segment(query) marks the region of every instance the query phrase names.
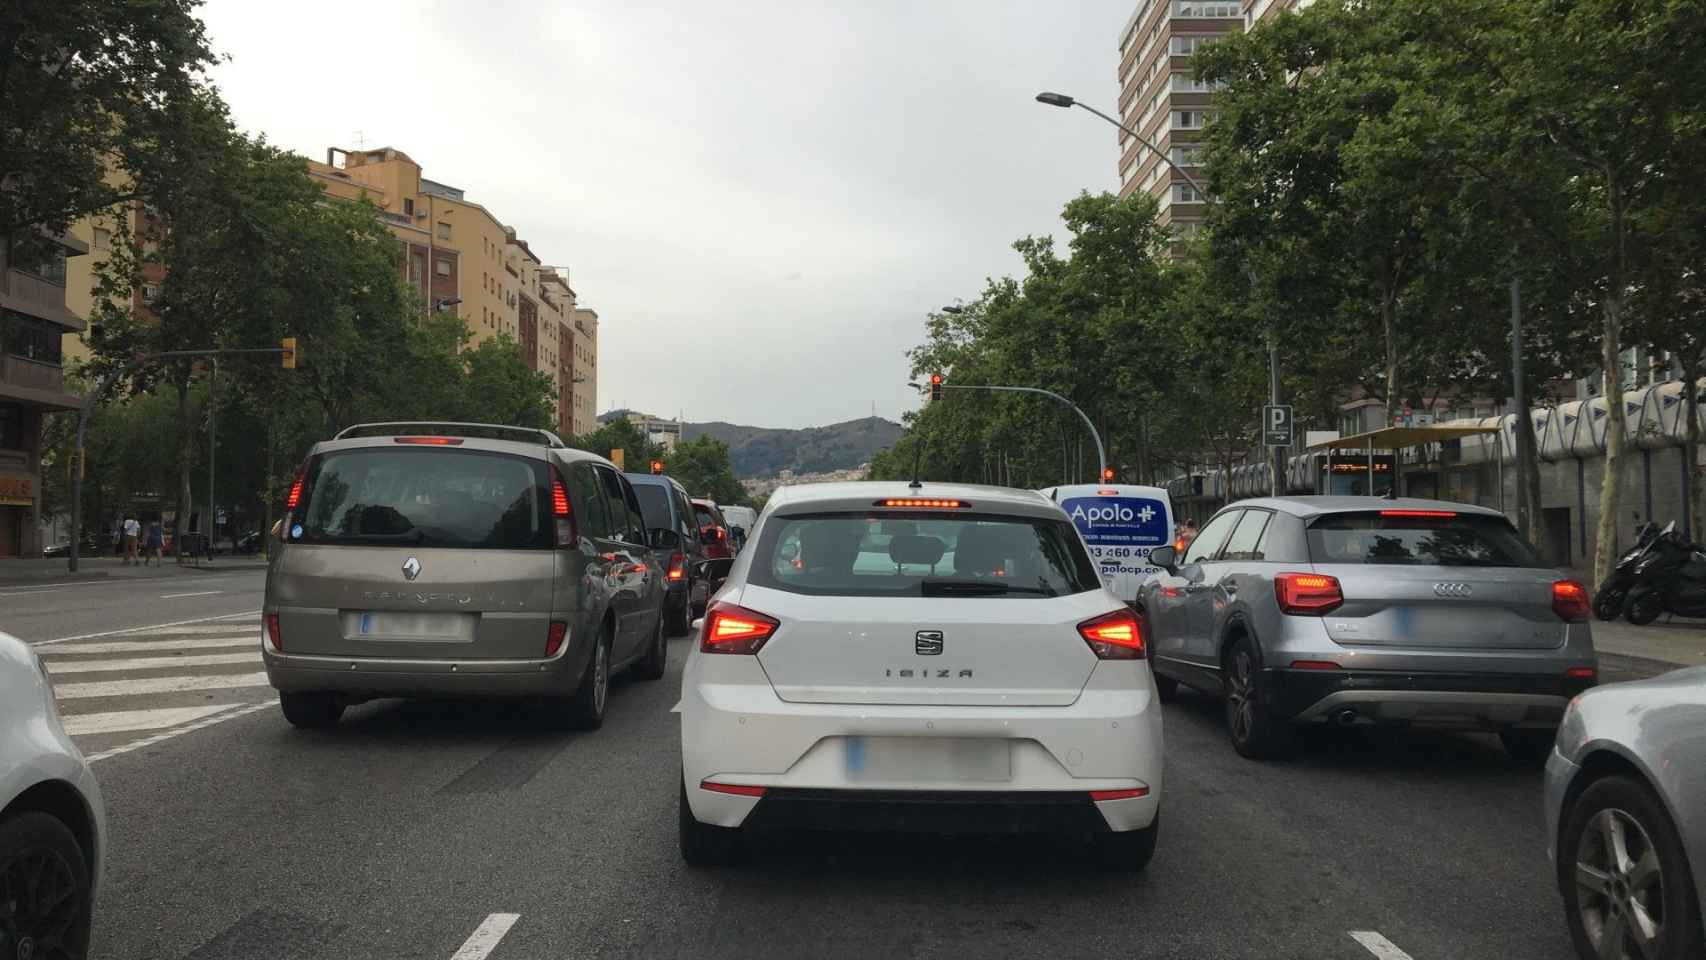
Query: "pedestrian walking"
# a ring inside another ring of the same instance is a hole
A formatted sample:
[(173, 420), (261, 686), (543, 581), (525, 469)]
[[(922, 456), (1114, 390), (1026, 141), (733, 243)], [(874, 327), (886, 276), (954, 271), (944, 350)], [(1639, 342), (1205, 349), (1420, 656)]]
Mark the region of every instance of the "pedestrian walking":
[(124, 565), (131, 565), (138, 562), (138, 550), (141, 527), (139, 521), (133, 516), (127, 515), (123, 523), (124, 553)]
[(150, 522), (147, 531), (144, 550), (144, 565), (148, 564), (150, 557), (156, 565), (163, 565), (163, 546), (164, 540), (163, 527), (160, 521), (157, 519)]

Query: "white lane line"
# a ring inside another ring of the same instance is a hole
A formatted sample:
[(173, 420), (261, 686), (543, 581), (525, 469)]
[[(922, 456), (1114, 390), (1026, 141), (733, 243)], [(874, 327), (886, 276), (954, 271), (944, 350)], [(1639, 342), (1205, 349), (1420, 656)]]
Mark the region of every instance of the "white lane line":
[(1378, 932), (1374, 931), (1349, 931), (1349, 936), (1355, 940), (1380, 960), (1412, 960), (1409, 954), (1399, 948)]
[(221, 723), (276, 706), (278, 701), (274, 699), (221, 713), (179, 728), (86, 756), (86, 760), (92, 763), (123, 754), (168, 740)]
[(85, 634), (32, 642), (32, 646), (41, 646), (87, 639), (134, 634), (194, 624), (202, 624), (246, 617), (259, 617), (261, 611), (257, 610), (236, 614), (196, 618), (146, 626)]
[(238, 704), (218, 704), (188, 707), (147, 709), (90, 714), (62, 718), (62, 724), (67, 734), (75, 737), (114, 733), (165, 729), (198, 720), (234, 708)]
[(51, 675), (157, 669), (249, 663), (260, 664), (262, 659), (258, 648), (248, 653), (133, 658), (109, 660), (47, 661), (47, 666)]
[(470, 936), (456, 953), (452, 955), (451, 960), (485, 960), (492, 952), (519, 918), (519, 914), (507, 913), (495, 913), (488, 916)]
[(64, 700), (159, 694), (259, 686), (268, 686), (268, 679), (264, 672), (259, 673), (206, 676), (184, 676), (152, 677), (127, 680), (56, 684), (57, 699)]
[(0, 597), (11, 597), (58, 592), (60, 588), (47, 588), (45, 589), (28, 589), (16, 590), (5, 592), (0, 592)]
[[(81, 643), (44, 651), (42, 657), (51, 664), (59, 659), (78, 655), (105, 654), (259, 646), (258, 628), (256, 632), (237, 635), (177, 640), (148, 640)], [(80, 662), (66, 660), (62, 662)]]
[(171, 599), (206, 596), (221, 594), (225, 591), (219, 590), (211, 590), (209, 591), (203, 591), (161, 595), (159, 599)]
[[(146, 577), (148, 578), (127, 578), (68, 581), (53, 581), (37, 584), (16, 583), (10, 586), (20, 589), (102, 587), (107, 588), (139, 586), (145, 588), (151, 584), (165, 578)], [(223, 574), (203, 576), (184, 576), (170, 577), (181, 584), (215, 581), (229, 579), (252, 571), (250, 570), (232, 570)], [(259, 571), (265, 568), (257, 567), (253, 571)]]

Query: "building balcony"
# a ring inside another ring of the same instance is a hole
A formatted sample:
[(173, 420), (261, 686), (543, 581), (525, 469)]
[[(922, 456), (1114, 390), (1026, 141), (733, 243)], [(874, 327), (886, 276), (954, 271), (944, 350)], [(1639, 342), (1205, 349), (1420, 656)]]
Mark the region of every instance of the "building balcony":
[(63, 371), (59, 365), (41, 362), (14, 355), (0, 356), (0, 399), (20, 401), (52, 410), (65, 410), (76, 409), (81, 399), (65, 391)]

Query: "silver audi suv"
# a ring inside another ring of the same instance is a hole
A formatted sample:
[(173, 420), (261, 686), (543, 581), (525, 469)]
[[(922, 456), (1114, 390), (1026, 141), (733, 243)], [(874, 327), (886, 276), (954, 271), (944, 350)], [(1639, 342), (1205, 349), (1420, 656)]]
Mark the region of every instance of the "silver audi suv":
[(1515, 760), (1544, 759), (1570, 698), (1597, 682), (1597, 663), (1589, 627), (1589, 598), (1584, 587), (1547, 567), (1501, 513), (1480, 507), (1429, 500), (1356, 497), (1279, 497), (1239, 501), (1216, 513), (1180, 556), (1170, 545), (1150, 554), (1166, 572), (1143, 586), (1137, 604), (1148, 623), (1156, 682), (1163, 698), (1183, 684), (1224, 697), (1230, 739), (1240, 755), (1259, 759), (1283, 755), (1298, 724), (1450, 726), (1496, 732)]

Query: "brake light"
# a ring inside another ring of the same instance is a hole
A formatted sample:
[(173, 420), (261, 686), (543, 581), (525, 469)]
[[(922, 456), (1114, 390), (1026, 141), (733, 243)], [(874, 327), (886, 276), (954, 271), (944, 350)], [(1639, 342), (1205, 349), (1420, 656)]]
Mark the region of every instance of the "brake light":
[(699, 784), (702, 790), (740, 796), (759, 798), (766, 794), (768, 788), (761, 786), (727, 784), (704, 780)]
[(969, 508), (971, 504), (967, 502), (955, 499), (926, 499), (904, 498), (892, 498), (877, 501), (874, 505), (884, 507), (917, 508), (936, 509), (940, 508), (951, 509)]
[(299, 504), (305, 480), (306, 461), (298, 471), (289, 489), (286, 505), (286, 511), (294, 511)]
[(1108, 488), (1101, 488), (1096, 491), (1099, 496), (1118, 496), (1120, 492), (1116, 489)]
[(726, 539), (726, 532), (724, 528), (720, 527), (716, 527), (714, 530), (714, 535), (716, 540), (720, 541)]
[(1378, 514), (1383, 517), (1412, 518), (1455, 518), (1458, 514), (1453, 511), (1403, 509), (1381, 510)]
[(1099, 802), (1146, 797), (1150, 790), (1146, 787), (1098, 791), (1090, 791), (1090, 797), (1093, 802)]
[(559, 548), (573, 547), (579, 538), (565, 485), (558, 469), (552, 465), (551, 470), (551, 498), (555, 529), (555, 545)]
[(1341, 606), (1344, 600), (1340, 585), (1336, 578), (1320, 574), (1282, 573), (1275, 576), (1274, 584), (1277, 602), (1282, 612), (1289, 615), (1321, 616)]
[(462, 445), (463, 438), (437, 436), (402, 436), (393, 438), (395, 443), (417, 445), (447, 446)]
[(779, 627), (779, 621), (764, 614), (729, 603), (713, 603), (707, 613), (702, 632), (701, 651), (707, 653), (752, 655), (758, 652)]
[(562, 621), (553, 621), (549, 624), (545, 654), (546, 658), (556, 656), (561, 649), (566, 639), (568, 627), (567, 623)]
[(1591, 612), (1591, 605), (1585, 588), (1581, 583), (1571, 580), (1561, 580), (1552, 583), (1552, 604), (1554, 610), (1560, 618), (1566, 622), (1587, 622)]
[(1145, 642), (1141, 623), (1134, 611), (1123, 608), (1081, 623), (1076, 627), (1098, 658), (1105, 660), (1122, 660), (1141, 659), (1145, 652)]
[(266, 614), (265, 620), (267, 635), (270, 643), (275, 651), (282, 652), (282, 639), (279, 614), (275, 613)]
[(675, 552), (671, 557), (666, 576), (668, 580), (677, 581), (684, 579), (685, 575), (685, 558), (681, 552)]
[(1594, 667), (1573, 667), (1566, 670), (1565, 677), (1572, 679), (1580, 679), (1593, 680), (1597, 679), (1597, 669)]

